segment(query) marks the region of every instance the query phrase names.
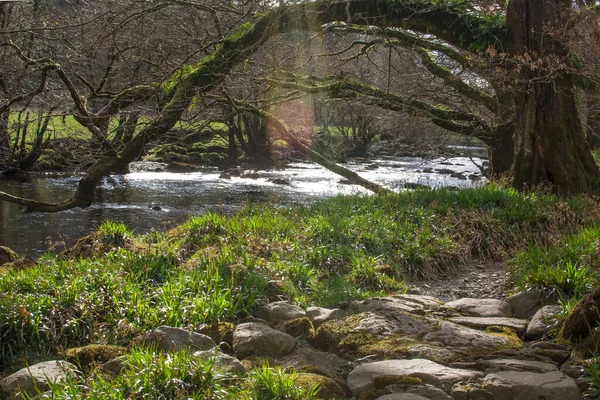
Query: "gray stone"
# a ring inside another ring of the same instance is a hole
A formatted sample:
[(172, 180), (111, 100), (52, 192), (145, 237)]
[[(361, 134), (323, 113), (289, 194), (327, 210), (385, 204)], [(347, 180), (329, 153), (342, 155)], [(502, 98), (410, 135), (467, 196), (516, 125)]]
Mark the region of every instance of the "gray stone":
[(424, 383), (436, 386), (451, 385), (457, 382), (472, 379), (478, 377), (483, 376), (482, 372), (450, 368), (426, 359), (414, 359), (412, 360), (389, 360), (363, 364), (355, 368), (349, 375), (347, 379), (348, 386), (353, 394), (356, 396), (370, 389), (374, 388), (374, 379), (379, 376), (406, 376), (419, 378)]
[(262, 306), (258, 307), (255, 314), (257, 318), (263, 319), (268, 322), (277, 322), (302, 318), (306, 317), (306, 311), (295, 305), (282, 301), (275, 302)]
[(510, 297), (507, 300), (511, 308), (513, 316), (517, 318), (528, 318), (532, 316), (541, 308), (546, 305), (554, 304), (559, 300), (561, 296), (555, 293), (548, 293), (542, 290), (536, 289), (524, 291)]
[(538, 310), (533, 316), (527, 328), (525, 338), (528, 340), (537, 340), (546, 336), (551, 328), (556, 315), (561, 311), (561, 307), (557, 305), (547, 305)]
[(544, 373), (522, 372), (509, 371), (507, 372), (500, 372), (487, 375), (481, 382), (481, 386), (488, 392), (492, 394), (494, 400), (502, 400), (506, 399), (517, 400), (529, 400), (533, 399), (556, 400), (581, 400), (582, 398), (580, 390), (575, 380), (558, 371)]
[(429, 296), (404, 294), (387, 297), (379, 297), (363, 300), (350, 302), (347, 307), (355, 313), (370, 312), (374, 312), (378, 313), (385, 312), (406, 312), (419, 314), (423, 314), (427, 311), (431, 310), (435, 310), (443, 304), (439, 299)]
[(376, 400), (429, 400), (428, 398), (421, 396), (417, 394), (409, 393), (398, 393), (394, 394), (391, 394), (382, 396), (377, 398)]
[(128, 356), (121, 356), (116, 358), (102, 364), (97, 367), (102, 371), (110, 373), (116, 376), (120, 374), (127, 366), (126, 361)]
[[(341, 356), (347, 350), (342, 337), (339, 332), (341, 328), (345, 335), (366, 333), (368, 338), (368, 342), (363, 342), (365, 346), (376, 345), (370, 348), (364, 348), (365, 352), (388, 358), (425, 358), (441, 362), (451, 362), (466, 357), (484, 356), (500, 349), (519, 348), (523, 345), (516, 336), (486, 332), (459, 325), (454, 323), (425, 316), (420, 316), (404, 312), (367, 312), (350, 316), (338, 321), (327, 322), (319, 328), (316, 335), (311, 341), (314, 346), (325, 351), (334, 351)], [(362, 348), (358, 348), (358, 352), (363, 352)], [(353, 352), (357, 349), (347, 349)]]
[(262, 323), (251, 322), (241, 324), (236, 327), (233, 337), (233, 347), (234, 351), (239, 358), (244, 358), (250, 355), (262, 355), (276, 357), (286, 354), (292, 351), (295, 346), (296, 342), (295, 338), (287, 334), (274, 329)]
[(568, 365), (566, 364), (561, 366), (560, 371), (566, 375), (574, 379), (577, 379), (582, 377), (586, 374), (585, 373), (582, 366)]
[(467, 316), (482, 317), (512, 317), (511, 308), (509, 304), (504, 300), (490, 299), (463, 298), (446, 303), (441, 307), (444, 309), (453, 309)]
[(19, 400), (28, 396), (32, 396), (50, 389), (50, 384), (54, 384), (64, 382), (76, 373), (77, 369), (75, 365), (61, 360), (56, 360), (39, 363), (29, 367), (24, 368), (0, 380), (0, 398), (7, 400)]
[(345, 317), (346, 313), (342, 310), (337, 308), (335, 309), (330, 309), (319, 307), (309, 307), (306, 311), (308, 317), (311, 321), (316, 330), (322, 323), (333, 320), (339, 319)]
[(226, 354), (222, 352), (216, 347), (210, 350), (200, 351), (194, 352), (192, 356), (198, 358), (202, 360), (212, 360), (213, 364), (213, 368), (232, 374), (243, 374), (245, 371), (245, 369), (241, 362), (236, 358)]
[(212, 339), (205, 335), (183, 329), (166, 326), (159, 326), (144, 339), (144, 344), (149, 345), (156, 345), (158, 350), (163, 351), (179, 351), (184, 349), (197, 350), (208, 350), (214, 348), (216, 345)]
[(360, 315), (359, 322), (353, 331), (365, 331), (376, 335), (387, 336), (395, 334), (418, 336), (422, 335), (435, 329), (435, 322), (424, 318), (416, 317), (407, 313), (385, 313), (365, 312)]
[(415, 394), (423, 397), (430, 400), (453, 400), (447, 393), (440, 389), (434, 386), (425, 384), (426, 385), (404, 385), (396, 384), (394, 385), (390, 385), (384, 388), (384, 392), (390, 392), (390, 394), (401, 393), (411, 394)]
[(302, 372), (315, 372), (316, 369), (324, 373), (329, 377), (336, 381), (342, 388), (346, 388), (346, 376), (350, 368), (350, 363), (346, 360), (331, 353), (316, 350), (308, 346), (297, 346), (291, 353), (278, 357), (273, 358), (276, 364), (284, 368), (292, 368)]
[(511, 339), (503, 335), (494, 335), (489, 333), (455, 324), (451, 322), (444, 321), (440, 321), (438, 330), (426, 334), (423, 339), (428, 342), (438, 342), (447, 347), (457, 347), (466, 348), (474, 350), (492, 350), (500, 348), (513, 346)]
[(452, 364), (452, 367), (467, 369), (473, 369), (485, 372), (486, 375), (492, 373), (503, 371), (523, 371), (541, 373), (558, 371), (557, 364), (538, 361), (511, 359), (481, 359), (474, 362), (461, 362)]
[(523, 319), (500, 317), (456, 317), (454, 318), (449, 318), (449, 321), (465, 326), (477, 329), (485, 329), (491, 326), (495, 326), (506, 327), (514, 330), (519, 337), (523, 337), (524, 334), (527, 327), (527, 321)]

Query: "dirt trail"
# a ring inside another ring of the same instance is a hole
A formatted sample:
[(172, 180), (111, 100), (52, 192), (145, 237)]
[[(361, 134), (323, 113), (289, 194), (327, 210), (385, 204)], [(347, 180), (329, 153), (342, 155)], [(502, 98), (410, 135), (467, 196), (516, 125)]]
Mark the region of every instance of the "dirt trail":
[(507, 293), (509, 278), (509, 274), (506, 268), (502, 263), (489, 261), (485, 262), (474, 261), (462, 267), (456, 273), (445, 276), (436, 277), (435, 279), (423, 281), (413, 281), (408, 283), (409, 290), (408, 293), (434, 296), (443, 301), (450, 301), (465, 297), (476, 298), (492, 298), (501, 299), (507, 297)]

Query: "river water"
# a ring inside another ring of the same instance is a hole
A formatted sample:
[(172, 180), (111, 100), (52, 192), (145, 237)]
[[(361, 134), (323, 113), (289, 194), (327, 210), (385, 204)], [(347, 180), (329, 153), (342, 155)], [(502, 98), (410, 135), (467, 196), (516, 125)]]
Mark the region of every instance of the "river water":
[[(304, 204), (337, 195), (364, 194), (369, 193), (358, 186), (339, 183), (339, 176), (315, 164), (298, 162), (289, 164), (285, 169), (260, 170), (246, 176), (221, 179), (219, 170), (211, 170), (191, 173), (139, 172), (106, 177), (97, 192), (97, 203), (86, 209), (76, 209), (55, 213), (23, 213), (23, 207), (0, 201), (0, 245), (7, 246), (27, 257), (37, 257), (54, 244), (59, 251), (64, 245), (71, 246), (77, 239), (90, 233), (104, 220), (109, 219), (124, 223), (138, 233), (146, 233), (152, 229), (163, 230), (179, 224), (190, 215), (199, 214), (208, 210), (230, 212), (250, 202), (268, 202), (280, 205)], [(449, 186), (461, 188), (480, 185), (485, 179), (479, 180), (480, 171), (468, 156), (429, 160), (403, 157), (399, 158), (373, 159), (366, 162), (352, 162), (345, 165), (363, 177), (399, 191), (406, 182), (436, 187)], [(39, 175), (32, 178), (31, 182), (0, 182), (2, 190), (18, 196), (29, 197), (44, 201), (56, 202), (70, 197), (80, 177), (74, 176)], [(288, 180), (289, 184), (282, 185), (271, 182), (275, 178)], [(473, 158), (480, 165), (482, 160)], [(459, 172), (463, 178), (456, 177)], [(471, 179), (464, 179), (472, 174)], [(454, 177), (449, 174), (455, 172)]]

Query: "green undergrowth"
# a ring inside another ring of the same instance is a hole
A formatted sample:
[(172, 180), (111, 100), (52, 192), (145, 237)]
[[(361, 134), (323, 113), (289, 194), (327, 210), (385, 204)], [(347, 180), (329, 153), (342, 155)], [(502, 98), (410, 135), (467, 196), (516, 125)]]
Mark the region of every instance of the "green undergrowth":
[(206, 399), (267, 400), (287, 399), (292, 400), (307, 400), (316, 399), (316, 386), (305, 388), (296, 384), (297, 377), (295, 373), (265, 366), (254, 368), (242, 376), (226, 374), (213, 366), (211, 361), (204, 361), (195, 357), (184, 351), (167, 354), (134, 348), (126, 357), (127, 368), (115, 378), (99, 373), (86, 381), (74, 376), (65, 384), (54, 385), (52, 389), (52, 399), (57, 400), (85, 399), (92, 400), (155, 399), (186, 399), (202, 400)]
[(537, 288), (545, 288), (561, 292), (568, 298), (577, 300), (600, 284), (600, 226), (588, 227), (567, 237), (555, 245), (549, 246), (534, 245), (528, 249), (517, 254), (511, 262), (516, 287), (520, 289)]
[[(170, 232), (134, 236), (122, 223), (106, 222), (78, 247), (61, 255), (46, 255), (30, 267), (0, 269), (0, 375), (67, 349), (91, 343), (129, 346), (135, 337), (160, 325), (191, 327), (219, 321), (235, 322), (253, 313), (258, 303), (273, 295), (270, 280), (282, 281), (278, 295), (302, 305), (337, 306), (341, 301), (404, 291), (404, 279), (457, 270), (465, 262), (473, 258), (502, 260), (536, 245), (554, 248), (580, 229), (594, 226), (597, 204), (585, 198), (560, 199), (548, 194), (523, 195), (511, 190), (491, 187), (463, 190), (420, 190), (387, 196), (338, 197), (306, 207), (279, 208), (266, 205), (253, 206), (229, 216), (214, 212), (192, 217)], [(581, 232), (596, 232), (595, 227)], [(581, 266), (580, 258), (571, 261)]]

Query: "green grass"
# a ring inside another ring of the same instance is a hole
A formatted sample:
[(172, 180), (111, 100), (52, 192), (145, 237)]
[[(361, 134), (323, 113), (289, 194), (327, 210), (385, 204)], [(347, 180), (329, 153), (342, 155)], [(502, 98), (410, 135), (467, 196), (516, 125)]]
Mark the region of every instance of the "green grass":
[[(441, 190), (420, 190), (382, 197), (338, 197), (306, 207), (277, 208), (266, 205), (249, 207), (231, 216), (214, 213), (195, 216), (171, 231), (136, 237), (124, 225), (110, 221), (104, 222), (89, 240), (94, 250), (93, 257), (79, 257), (72, 251), (69, 258), (47, 255), (28, 268), (0, 270), (0, 374), (5, 374), (25, 365), (59, 355), (62, 350), (91, 343), (102, 343), (129, 346), (136, 337), (162, 324), (188, 328), (219, 321), (237, 321), (251, 314), (266, 294), (266, 282), (273, 279), (283, 280), (290, 299), (303, 306), (337, 306), (341, 301), (404, 291), (404, 279), (431, 275), (456, 270), (472, 257), (505, 260), (516, 255), (514, 270), (518, 285), (552, 285), (578, 296), (595, 283), (594, 263), (600, 228), (594, 228), (597, 204), (584, 198), (561, 199), (547, 194), (520, 194), (511, 190), (490, 186), (459, 191)], [(202, 379), (209, 379), (208, 389), (222, 384), (216, 377), (196, 377), (192, 371), (189, 379), (199, 379), (183, 392), (192, 399), (205, 389)], [(285, 386), (285, 382), (264, 381), (264, 387)], [(151, 366), (164, 361), (144, 358)], [(244, 394), (254, 390), (240, 382)], [(542, 266), (556, 266), (555, 272), (547, 272)]]
[(577, 233), (568, 237), (558, 244), (553, 246), (543, 246), (535, 245), (524, 251), (517, 254), (511, 263), (516, 287), (522, 289), (533, 287), (541, 287), (548, 288), (562, 292), (570, 298), (578, 299), (590, 291), (600, 283), (600, 277), (598, 263), (600, 259), (600, 226), (593, 227), (584, 229)]
[(305, 389), (295, 384), (297, 374), (266, 366), (256, 368), (241, 376), (227, 374), (214, 367), (210, 361), (204, 361), (194, 357), (187, 352), (183, 351), (167, 354), (156, 353), (152, 350), (134, 349), (127, 355), (126, 363), (128, 367), (116, 377), (110, 378), (102, 374), (96, 374), (93, 379), (84, 380), (74, 376), (65, 384), (54, 385), (52, 389), (52, 399), (57, 400), (85, 399), (90, 400), (156, 399), (233, 400), (306, 400), (316, 399), (316, 387)]

